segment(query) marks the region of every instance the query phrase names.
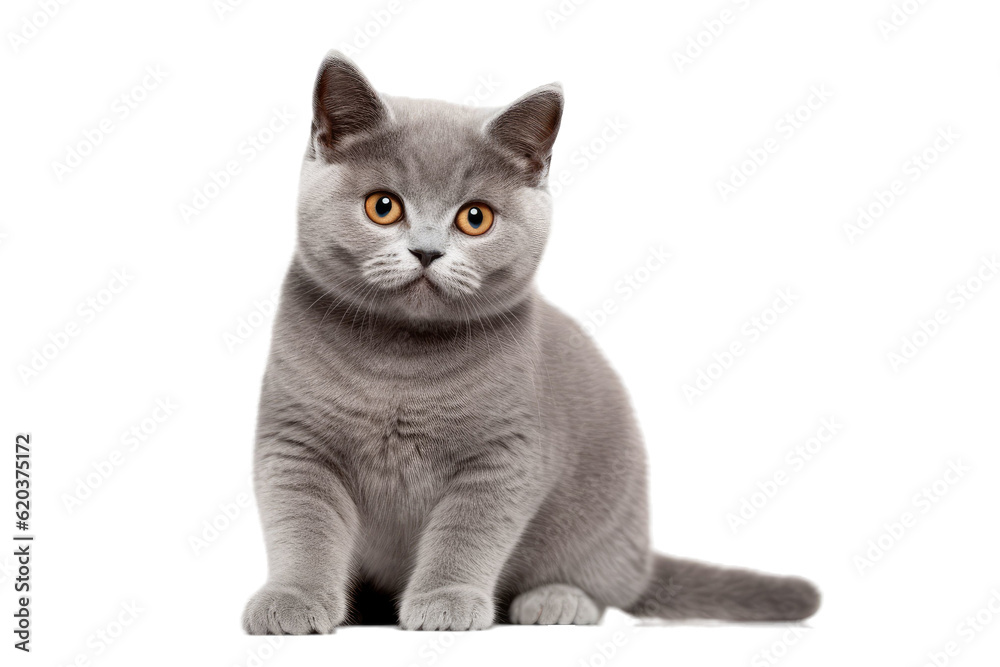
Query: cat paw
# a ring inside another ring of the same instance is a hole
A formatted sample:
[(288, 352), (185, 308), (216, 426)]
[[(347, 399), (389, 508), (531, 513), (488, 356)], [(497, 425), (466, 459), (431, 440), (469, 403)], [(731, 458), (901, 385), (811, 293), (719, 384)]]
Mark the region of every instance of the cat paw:
[(343, 621), (346, 613), (346, 606), (342, 597), (303, 589), (295, 586), (269, 583), (259, 590), (247, 603), (242, 620), (244, 630), (250, 635), (280, 635), (329, 634)]
[(511, 604), (508, 616), (511, 624), (538, 624), (543, 625), (562, 624), (589, 625), (597, 623), (601, 616), (601, 609), (581, 590), (573, 586), (560, 584), (552, 584), (538, 587), (517, 596)]
[(472, 587), (462, 586), (450, 586), (421, 594), (404, 596), (399, 615), (401, 628), (408, 630), (478, 630), (490, 627), (493, 622), (493, 603), (489, 596)]

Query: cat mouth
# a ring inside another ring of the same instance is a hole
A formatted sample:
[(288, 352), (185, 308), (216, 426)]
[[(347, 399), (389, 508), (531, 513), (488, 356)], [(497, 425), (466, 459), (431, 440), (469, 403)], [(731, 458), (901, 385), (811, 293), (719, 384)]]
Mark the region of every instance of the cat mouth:
[(443, 293), (435, 282), (426, 274), (422, 274), (416, 278), (405, 286), (404, 289), (411, 290), (432, 292), (439, 295), (443, 295)]

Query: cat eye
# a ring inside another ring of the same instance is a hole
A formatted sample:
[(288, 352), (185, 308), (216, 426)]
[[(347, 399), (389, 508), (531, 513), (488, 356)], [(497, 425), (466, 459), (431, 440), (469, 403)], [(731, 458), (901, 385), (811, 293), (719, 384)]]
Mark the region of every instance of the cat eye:
[(465, 205), (459, 212), (456, 218), (456, 224), (459, 229), (466, 234), (473, 236), (482, 235), (490, 229), (494, 220), (494, 213), (487, 205), (476, 202)]
[(365, 201), (365, 211), (367, 215), (372, 221), (382, 225), (388, 225), (396, 222), (403, 216), (403, 209), (401, 200), (396, 196), (386, 192), (377, 192), (369, 195)]

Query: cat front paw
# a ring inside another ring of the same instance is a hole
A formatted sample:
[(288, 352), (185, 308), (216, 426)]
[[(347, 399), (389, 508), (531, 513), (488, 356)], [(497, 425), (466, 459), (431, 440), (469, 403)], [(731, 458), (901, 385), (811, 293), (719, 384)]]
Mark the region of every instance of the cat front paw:
[(280, 635), (329, 634), (344, 621), (346, 606), (343, 596), (309, 590), (297, 586), (267, 583), (247, 602), (242, 621), (244, 630), (250, 635)]
[(472, 587), (466, 586), (450, 586), (419, 594), (408, 594), (404, 597), (400, 610), (400, 625), (407, 630), (456, 630), (460, 631), (485, 629), (492, 625), (494, 616), (493, 602), (490, 596)]

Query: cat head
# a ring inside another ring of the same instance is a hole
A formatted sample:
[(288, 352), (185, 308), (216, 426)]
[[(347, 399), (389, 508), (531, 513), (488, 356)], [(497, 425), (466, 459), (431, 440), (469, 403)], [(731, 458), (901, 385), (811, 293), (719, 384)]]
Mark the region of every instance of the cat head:
[(298, 207), (298, 261), (333, 300), (372, 312), (412, 322), (462, 321), (509, 309), (527, 295), (548, 235), (552, 210), (547, 181), (552, 148), (560, 122), (564, 99), (558, 83), (537, 88), (506, 107), (489, 109), (389, 96), (376, 92), (353, 62), (334, 50), (324, 59), (315, 84), (311, 138), (302, 169)]

